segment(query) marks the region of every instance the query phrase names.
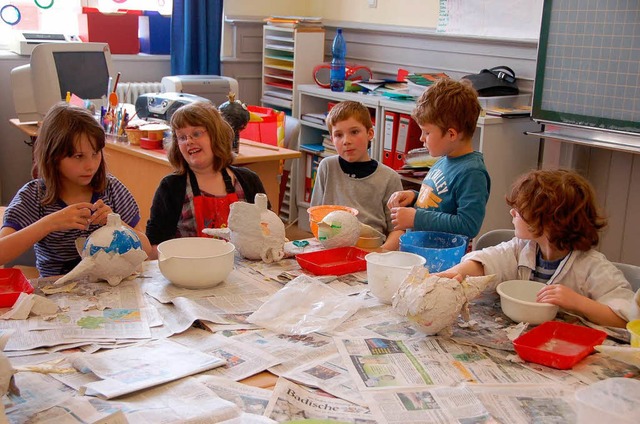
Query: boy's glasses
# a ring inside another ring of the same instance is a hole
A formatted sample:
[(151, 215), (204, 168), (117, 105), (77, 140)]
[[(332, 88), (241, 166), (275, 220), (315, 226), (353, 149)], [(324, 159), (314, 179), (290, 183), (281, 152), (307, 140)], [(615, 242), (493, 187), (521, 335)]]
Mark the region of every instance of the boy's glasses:
[(182, 135), (177, 135), (176, 137), (179, 144), (184, 144), (188, 142), (189, 138), (193, 141), (195, 141), (201, 138), (206, 132), (206, 130), (197, 130), (192, 133), (193, 134), (187, 135), (188, 134)]

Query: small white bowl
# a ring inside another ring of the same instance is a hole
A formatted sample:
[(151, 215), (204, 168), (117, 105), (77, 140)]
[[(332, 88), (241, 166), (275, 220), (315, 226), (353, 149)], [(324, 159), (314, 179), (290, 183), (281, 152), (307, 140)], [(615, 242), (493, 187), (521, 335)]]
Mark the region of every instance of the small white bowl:
[(370, 253), (365, 256), (367, 264), (367, 278), (370, 291), (375, 296), (382, 302), (386, 304), (391, 304), (393, 296), (397, 292), (400, 285), (410, 272), (415, 265), (424, 266), (426, 261), (424, 257), (412, 253), (396, 251), (382, 253)]
[(170, 239), (159, 244), (157, 248), (159, 269), (165, 278), (178, 287), (193, 289), (201, 289), (214, 287), (226, 279), (233, 269), (235, 246), (227, 241), (217, 239), (196, 237)]
[(553, 320), (558, 312), (558, 306), (552, 304), (536, 302), (536, 296), (539, 290), (545, 286), (545, 284), (533, 281), (525, 280), (509, 280), (499, 284), (496, 289), (501, 299), (501, 308), (505, 315), (517, 322), (526, 322), (533, 325), (537, 325), (543, 322)]

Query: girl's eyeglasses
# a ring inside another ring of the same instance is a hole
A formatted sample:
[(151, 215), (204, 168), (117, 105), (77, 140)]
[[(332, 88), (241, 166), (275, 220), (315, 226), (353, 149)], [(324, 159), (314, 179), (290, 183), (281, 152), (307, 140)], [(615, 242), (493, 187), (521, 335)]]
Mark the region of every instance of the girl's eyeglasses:
[(192, 133), (193, 134), (187, 135), (177, 135), (176, 138), (179, 144), (183, 144), (187, 142), (189, 138), (193, 141), (195, 141), (202, 137), (206, 132), (206, 130), (197, 130)]

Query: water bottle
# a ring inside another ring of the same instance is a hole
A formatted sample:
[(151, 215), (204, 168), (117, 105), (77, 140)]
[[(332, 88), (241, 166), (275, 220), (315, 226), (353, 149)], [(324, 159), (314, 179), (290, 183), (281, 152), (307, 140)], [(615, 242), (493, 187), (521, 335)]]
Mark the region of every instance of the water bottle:
[(332, 91), (341, 92), (345, 90), (346, 54), (346, 43), (343, 37), (341, 28), (338, 28), (332, 45), (332, 57), (330, 75), (330, 87)]

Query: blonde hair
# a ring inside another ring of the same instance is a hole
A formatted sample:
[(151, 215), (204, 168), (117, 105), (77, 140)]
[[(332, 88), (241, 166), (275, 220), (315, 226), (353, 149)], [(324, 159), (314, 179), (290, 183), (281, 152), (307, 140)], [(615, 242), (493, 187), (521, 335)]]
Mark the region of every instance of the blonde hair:
[(168, 149), (167, 155), (170, 162), (178, 174), (185, 174), (189, 166), (179, 150), (176, 131), (189, 126), (200, 127), (204, 127), (209, 136), (211, 148), (214, 156), (213, 163), (213, 167), (214, 171), (219, 171), (229, 166), (233, 162), (232, 145), (234, 137), (234, 133), (231, 127), (222, 117), (218, 110), (212, 104), (203, 102), (196, 102), (182, 106), (176, 110), (172, 116), (170, 122), (172, 129), (172, 142)]
[[(44, 118), (34, 147), (34, 160), (37, 167), (39, 177), (43, 179), (45, 186), (45, 191), (42, 201), (42, 205), (49, 205), (59, 199), (62, 183), (62, 177), (59, 171), (59, 164), (62, 159), (73, 156), (76, 152), (80, 137), (85, 134), (95, 152), (101, 152), (105, 145), (105, 134), (103, 129), (90, 111), (64, 102), (60, 102), (51, 107)], [(101, 156), (101, 161), (98, 169), (89, 184), (94, 192), (104, 192), (107, 183), (105, 159)]]
[(455, 81), (449, 78), (440, 78), (420, 96), (411, 117), (420, 125), (431, 124), (440, 128), (443, 133), (452, 128), (464, 134), (465, 140), (473, 137), (481, 110), (476, 91), (468, 80)]

